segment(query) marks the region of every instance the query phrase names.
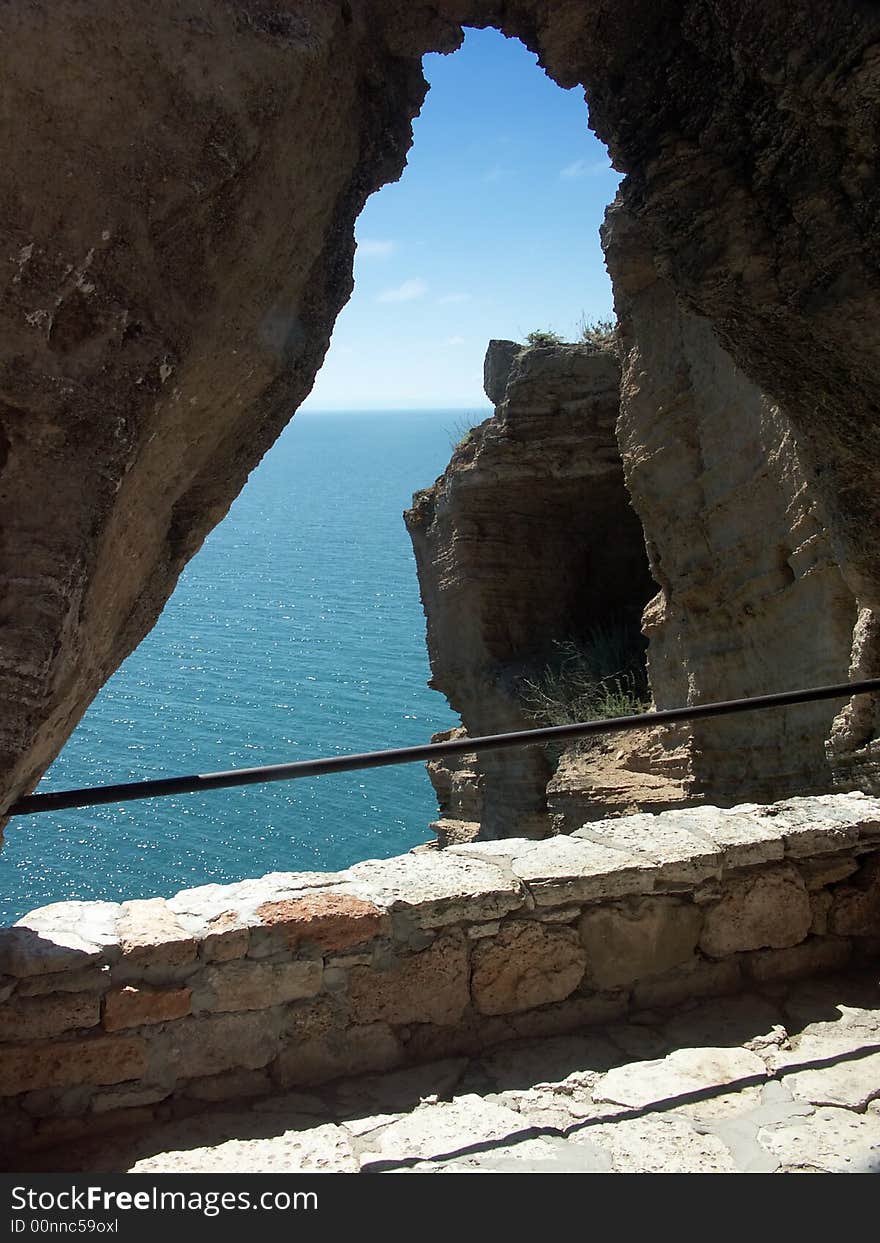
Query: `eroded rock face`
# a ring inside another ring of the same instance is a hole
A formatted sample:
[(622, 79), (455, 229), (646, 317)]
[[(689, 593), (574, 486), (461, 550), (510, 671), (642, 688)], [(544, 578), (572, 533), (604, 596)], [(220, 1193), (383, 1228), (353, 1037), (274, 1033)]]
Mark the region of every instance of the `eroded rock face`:
[[(352, 290), (353, 224), (369, 193), (400, 173), (425, 86), (416, 59), (399, 57), (363, 5), (225, 3), (203, 0), (185, 11), (163, 2), (147, 11), (110, 0), (86, 7), (63, 2), (12, 7), (4, 16), (4, 38), (17, 50), (6, 66), (0, 219), (5, 239), (0, 404), (3, 486), (0, 494), (2, 614), (0, 761), (4, 794), (13, 795), (33, 786), (105, 679), (152, 626), (182, 570), (310, 388), (326, 349), (336, 314)], [(449, 45), (429, 19), (428, 42)]]
[[(636, 628), (641, 609), (655, 588), (649, 575), (641, 527), (629, 503), (614, 432), (618, 406), (619, 371), (614, 355), (575, 344), (515, 351), (513, 343), (493, 342), (486, 357), (487, 392), (505, 392), (494, 416), (475, 429), (455, 451), (447, 471), (432, 488), (417, 494), (405, 520), (413, 542), (426, 617), (433, 686), (445, 694), (472, 736), (535, 727), (519, 692), (518, 677), (550, 655), (553, 641), (577, 641), (598, 624), (625, 617)], [(451, 769), (436, 762), (429, 767), (441, 803), (440, 837), (449, 836), (444, 821), (478, 818), (483, 836), (542, 836), (550, 830), (545, 793), (553, 765), (542, 747), (481, 754)]]
[[(656, 706), (660, 709), (846, 681), (858, 605), (837, 561), (830, 522), (790, 420), (733, 362), (706, 320), (681, 308), (670, 285), (660, 276), (642, 227), (619, 203), (608, 210), (603, 239), (619, 316), (623, 366), (618, 432), (628, 488), (644, 527), (653, 575), (661, 590), (645, 612), (650, 680)], [(841, 700), (689, 724), (681, 730), (659, 731), (655, 766), (662, 771), (664, 749), (679, 756), (684, 746), (690, 794), (717, 802), (774, 798), (830, 788), (833, 775), (824, 750)]]
[[(2, 323), (2, 635), (0, 761), (6, 802), (34, 785), (104, 680), (150, 629), (180, 572), (309, 389), (350, 286), (354, 219), (371, 190), (399, 174), (422, 95), (421, 54), (456, 47), (461, 24), (494, 25), (525, 40), (560, 85), (586, 87), (594, 127), (626, 174), (622, 197), (641, 225), (657, 267), (688, 311), (705, 316), (733, 360), (789, 418), (828, 508), (837, 558), (861, 610), (858, 670), (876, 671), (880, 548), (874, 536), (880, 466), (875, 434), (880, 396), (880, 277), (876, 265), (880, 187), (877, 171), (880, 15), (867, 5), (740, 6), (684, 0), (673, 9), (639, 0), (447, 0), (415, 4), (401, 0), (198, 0), (185, 12), (168, 0), (144, 8), (123, 0), (39, 0), (5, 11), (4, 141), (0, 201), (7, 269)], [(861, 705), (839, 722), (838, 749), (849, 754), (877, 734), (875, 709)]]

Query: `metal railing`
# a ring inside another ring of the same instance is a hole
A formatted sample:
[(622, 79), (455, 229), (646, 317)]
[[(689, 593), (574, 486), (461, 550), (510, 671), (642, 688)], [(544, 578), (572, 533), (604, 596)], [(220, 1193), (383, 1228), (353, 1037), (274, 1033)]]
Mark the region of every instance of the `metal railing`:
[(620, 733), (652, 726), (780, 707), (880, 691), (880, 678), (793, 691), (585, 722), (400, 748), (204, 774), (198, 774), (28, 795), (14, 802), (5, 815), (18, 816), (254, 784), (258, 784), (422, 761), (444, 756), (551, 743), (599, 734)]

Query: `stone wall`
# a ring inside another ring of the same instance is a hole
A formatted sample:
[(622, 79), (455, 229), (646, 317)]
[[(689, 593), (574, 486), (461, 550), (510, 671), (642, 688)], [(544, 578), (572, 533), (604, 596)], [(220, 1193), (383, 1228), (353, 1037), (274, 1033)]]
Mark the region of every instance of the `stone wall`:
[(521, 1037), (555, 1033), (694, 998), (768, 985), (781, 978), (836, 968), (878, 950), (880, 934), (880, 802), (858, 793), (723, 810), (705, 807), (596, 822), (573, 834), (540, 841), (510, 839), (362, 863), (337, 874), (279, 873), (229, 886), (207, 885), (166, 900), (62, 903), (40, 909), (0, 933), (0, 1134), (12, 1161), (16, 1150), (196, 1111), (216, 1101), (257, 1096), (468, 1051)]

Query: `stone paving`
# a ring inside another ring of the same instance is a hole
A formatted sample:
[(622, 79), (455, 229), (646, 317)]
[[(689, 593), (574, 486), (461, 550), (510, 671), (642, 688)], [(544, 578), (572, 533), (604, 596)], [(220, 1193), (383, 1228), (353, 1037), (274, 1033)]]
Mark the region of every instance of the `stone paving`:
[(142, 1133), (30, 1158), (32, 1168), (109, 1172), (621, 1172), (880, 1172), (880, 989), (876, 972), (832, 976), (660, 1012), (643, 1012), (630, 1021), (573, 1035), (506, 1044), (472, 1058), (454, 1058), (403, 1071), (338, 1082), (313, 1093), (293, 1093), (151, 1126)]

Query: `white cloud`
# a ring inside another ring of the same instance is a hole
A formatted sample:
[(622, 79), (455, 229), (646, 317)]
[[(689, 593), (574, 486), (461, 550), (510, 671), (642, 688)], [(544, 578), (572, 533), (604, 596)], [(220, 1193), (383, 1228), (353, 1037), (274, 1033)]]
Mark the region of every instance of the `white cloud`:
[(447, 338), (444, 344), (448, 346), (459, 346), (465, 344), (465, 338), (457, 335)]
[(396, 244), (391, 240), (385, 240), (365, 238), (357, 241), (357, 254), (362, 257), (387, 259), (393, 252)]
[(437, 299), (437, 305), (447, 305), (463, 303), (470, 300), (472, 294), (464, 292), (458, 292), (445, 295)]
[(486, 171), (483, 175), (482, 180), (487, 183), (494, 183), (506, 176), (509, 170), (499, 165), (495, 165)]
[(573, 179), (598, 175), (614, 171), (608, 157), (604, 159), (591, 162), (584, 159), (577, 160), (568, 165), (560, 171), (560, 179)]
[(421, 298), (427, 292), (428, 286), (426, 282), (420, 278), (413, 278), (405, 281), (399, 286), (384, 291), (378, 295), (376, 300), (383, 303), (406, 302)]

